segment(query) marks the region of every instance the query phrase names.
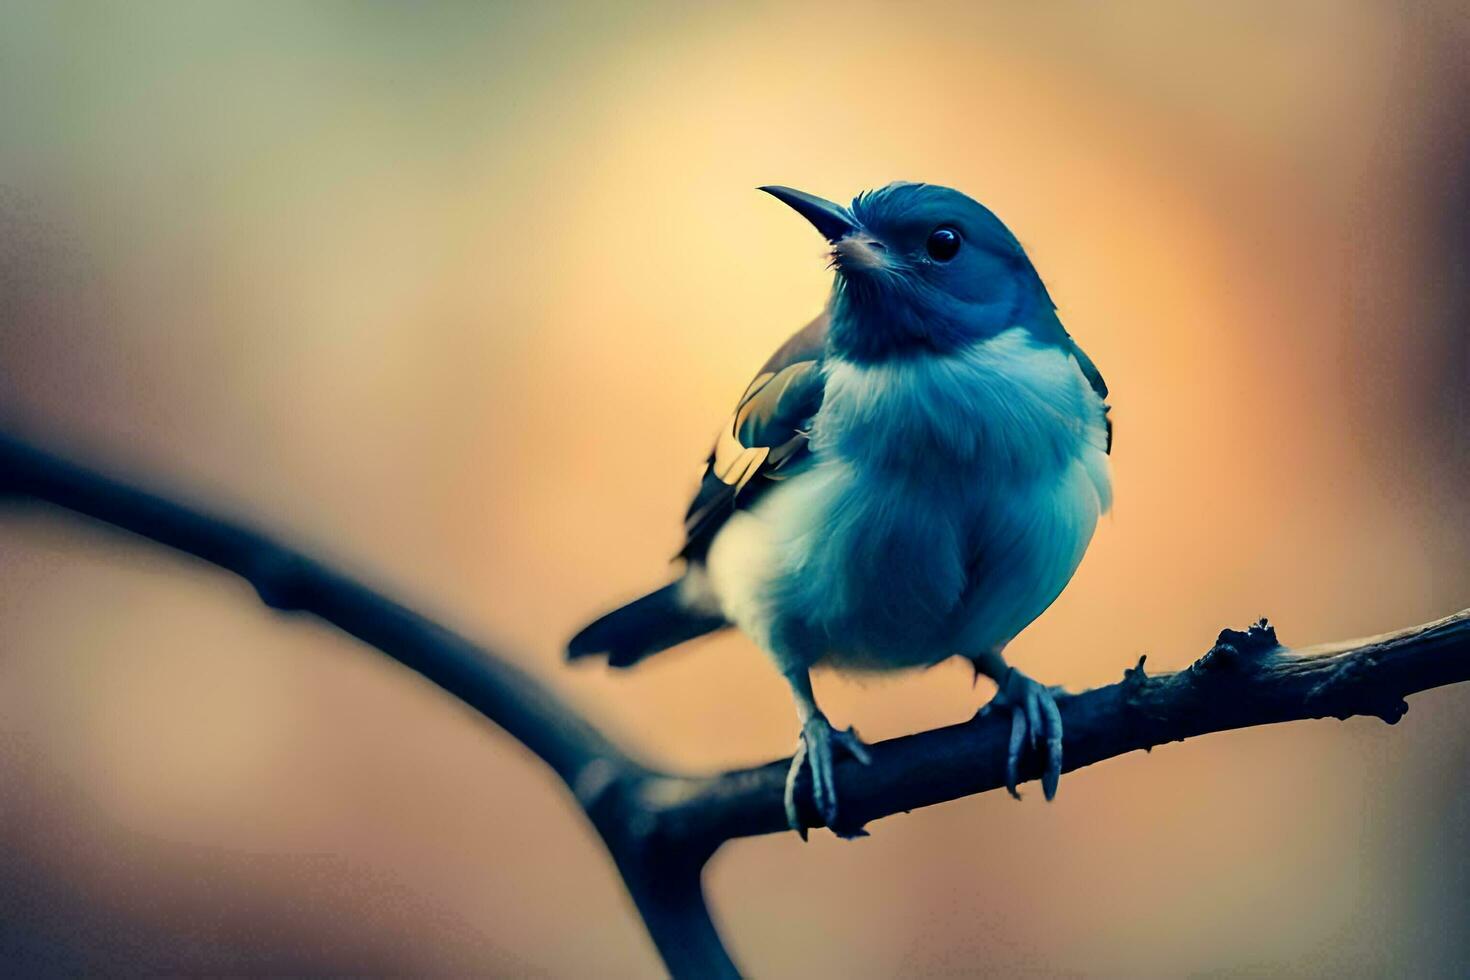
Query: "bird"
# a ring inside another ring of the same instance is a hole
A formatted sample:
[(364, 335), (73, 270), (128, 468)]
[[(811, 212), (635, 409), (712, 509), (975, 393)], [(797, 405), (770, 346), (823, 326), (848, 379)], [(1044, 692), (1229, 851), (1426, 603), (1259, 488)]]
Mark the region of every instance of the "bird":
[(1017, 237), (990, 209), (956, 189), (929, 183), (897, 182), (858, 194), (847, 207), (783, 185), (759, 187), (806, 219), (827, 240), (833, 283), (824, 311), (776, 350), (748, 385), (716, 439), (685, 518), (678, 574), (666, 585), (593, 621), (568, 642), (568, 659), (600, 656), (621, 669), (697, 637), (735, 626), (768, 655), (791, 689), (801, 730), (785, 783), (787, 823), (805, 839), (798, 800), (807, 781), (817, 815), (838, 836), (862, 836), (863, 830), (842, 824), (835, 765), (838, 752), (868, 764), (872, 756), (853, 728), (835, 729), (816, 702), (810, 678), (815, 667), (862, 673), (926, 668), (958, 656), (996, 683), (996, 693), (976, 716), (1010, 712), (1006, 787), (1017, 799), (1020, 764), (1027, 751), (1040, 754), (1045, 799), (1054, 798), (1062, 769), (1061, 689), (1045, 686), (1006, 663), (1009, 642), (1047, 609), (1069, 583), (1111, 501), (1112, 423), (1106, 383), (1097, 367), (1063, 327), (1050, 294)]

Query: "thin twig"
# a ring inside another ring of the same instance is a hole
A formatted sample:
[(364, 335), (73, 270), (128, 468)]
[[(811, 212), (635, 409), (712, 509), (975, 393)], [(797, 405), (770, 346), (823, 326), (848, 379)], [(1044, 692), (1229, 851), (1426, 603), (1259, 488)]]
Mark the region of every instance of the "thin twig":
[[(270, 608), (315, 615), (401, 662), (480, 712), (538, 756), (565, 782), (606, 844), (664, 962), (675, 976), (734, 976), (738, 974), (709, 915), (701, 886), (702, 868), (726, 840), (786, 830), (782, 791), (787, 761), (700, 778), (664, 773), (633, 759), (539, 681), (471, 642), (335, 570), (262, 534), (82, 468), (0, 433), (0, 493), (44, 501), (110, 524), (210, 562), (247, 579)], [(1470, 610), (1392, 634), (1293, 652), (1277, 644), (1274, 630), (1263, 621), (1244, 632), (1225, 630), (1211, 649), (1185, 671), (1149, 677), (1141, 661), (1118, 683), (1062, 699), (1065, 769), (1071, 770), (1138, 749), (1216, 731), (1309, 718), (1372, 715), (1393, 723), (1407, 710), (1404, 696), (1470, 679), (1470, 614)], [(992, 717), (874, 744), (872, 765), (841, 764), (843, 830), (854, 830), (870, 820), (1002, 787), (1008, 721)], [(808, 804), (803, 820), (815, 828), (821, 821)], [(1022, 775), (1039, 776), (1038, 760), (1030, 759)]]

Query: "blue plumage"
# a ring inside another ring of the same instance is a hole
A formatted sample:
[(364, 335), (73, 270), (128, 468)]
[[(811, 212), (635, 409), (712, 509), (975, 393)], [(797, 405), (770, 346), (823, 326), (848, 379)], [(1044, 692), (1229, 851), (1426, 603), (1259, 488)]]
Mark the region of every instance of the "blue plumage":
[[(638, 616), (613, 614), (573, 639), (573, 656), (604, 650), (629, 662), (676, 639), (733, 623), (762, 645), (792, 686), (802, 724), (802, 743), (789, 775), (788, 814), (799, 830), (794, 798), (798, 776), (809, 768), (818, 809), (830, 827), (838, 820), (831, 754), (838, 748), (866, 756), (854, 735), (833, 730), (813, 700), (807, 671), (820, 663), (861, 671), (923, 666), (961, 655), (998, 682), (995, 705), (1012, 709), (1018, 728), (1047, 743), (1045, 788), (1050, 798), (1060, 772), (1061, 720), (1048, 690), (1005, 665), (1003, 647), (1053, 602), (1072, 576), (1111, 497), (1108, 464), (1111, 437), (1102, 376), (1061, 325), (1048, 292), (1017, 239), (993, 213), (956, 190), (903, 182), (860, 195), (849, 209), (788, 188), (763, 188), (805, 215), (832, 244), (836, 278), (827, 313), (779, 351), (751, 384), (711, 455), (705, 479), (688, 515), (687, 572), (656, 604), (643, 599)], [(1013, 788), (1022, 742), (1015, 739), (1008, 764)], [(617, 631), (615, 646), (607, 641), (609, 621), (638, 628)]]

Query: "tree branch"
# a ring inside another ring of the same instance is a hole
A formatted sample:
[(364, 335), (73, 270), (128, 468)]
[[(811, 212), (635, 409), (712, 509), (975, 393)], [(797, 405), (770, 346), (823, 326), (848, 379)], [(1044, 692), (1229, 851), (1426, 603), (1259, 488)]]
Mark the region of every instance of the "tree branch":
[(444, 689), (496, 724), (546, 763), (567, 785), (606, 844), (665, 963), (675, 975), (738, 976), (708, 913), (700, 885), (700, 872), (710, 853), (680, 840), (677, 853), (655, 823), (643, 816), (645, 795), (658, 796), (657, 787), (679, 780), (653, 771), (633, 759), (534, 677), (455, 633), (329, 567), (252, 530), (187, 507), (75, 465), (0, 433), (0, 494), (43, 501), (121, 528), (225, 569), (250, 582), (264, 604), (279, 611), (309, 613), (367, 643)]
[[(1313, 718), (1376, 715), (1392, 725), (1407, 712), (1406, 695), (1470, 679), (1470, 608), (1437, 621), (1380, 636), (1296, 651), (1278, 646), (1274, 629), (1262, 621), (1245, 632), (1224, 629), (1215, 645), (1187, 669), (1148, 677), (1142, 659), (1117, 683), (1058, 699), (1064, 730), (1064, 772), (1134, 751), (1213, 732)], [(987, 718), (889, 740), (871, 746), (872, 764), (866, 767), (847, 759), (837, 765), (845, 830), (875, 819), (1003, 787), (1009, 726), (1007, 718)], [(702, 780), (674, 805), (681, 817), (721, 840), (786, 830), (782, 801), (785, 762)], [(1040, 778), (1040, 761), (1033, 757), (1023, 763), (1022, 778)], [(807, 795), (802, 816), (809, 827), (821, 825)]]
[[(106, 522), (229, 570), (250, 582), (266, 605), (282, 611), (310, 613), (375, 647), (436, 684), (494, 722), (540, 758), (565, 782), (607, 846), (651, 937), (673, 975), (737, 976), (706, 907), (699, 879), (708, 859), (725, 840), (786, 830), (782, 796), (787, 760), (703, 778), (663, 773), (635, 760), (535, 678), (460, 636), (331, 568), (262, 534), (103, 476), (0, 434), (0, 493), (39, 500)], [(1185, 671), (1149, 677), (1142, 660), (1118, 683), (1061, 699), (1067, 771), (1139, 749), (1217, 731), (1309, 718), (1372, 715), (1394, 723), (1406, 712), (1405, 696), (1470, 678), (1470, 614), (1470, 610), (1391, 634), (1295, 652), (1278, 645), (1274, 630), (1263, 621), (1244, 632), (1225, 630), (1211, 649)], [(871, 820), (1003, 786), (1008, 720), (992, 717), (877, 743), (869, 767), (850, 761), (839, 764), (844, 830), (854, 830)], [(805, 793), (807, 826), (821, 825)], [(1038, 777), (1038, 760), (1030, 759), (1022, 775)]]

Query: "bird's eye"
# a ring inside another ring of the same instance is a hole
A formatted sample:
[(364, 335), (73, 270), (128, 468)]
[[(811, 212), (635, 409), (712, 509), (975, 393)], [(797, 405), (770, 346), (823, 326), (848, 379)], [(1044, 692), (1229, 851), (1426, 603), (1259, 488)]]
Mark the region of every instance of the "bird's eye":
[(943, 226), (934, 230), (929, 236), (926, 243), (926, 248), (929, 256), (937, 262), (947, 262), (957, 254), (961, 244), (961, 238), (957, 230), (948, 226)]

